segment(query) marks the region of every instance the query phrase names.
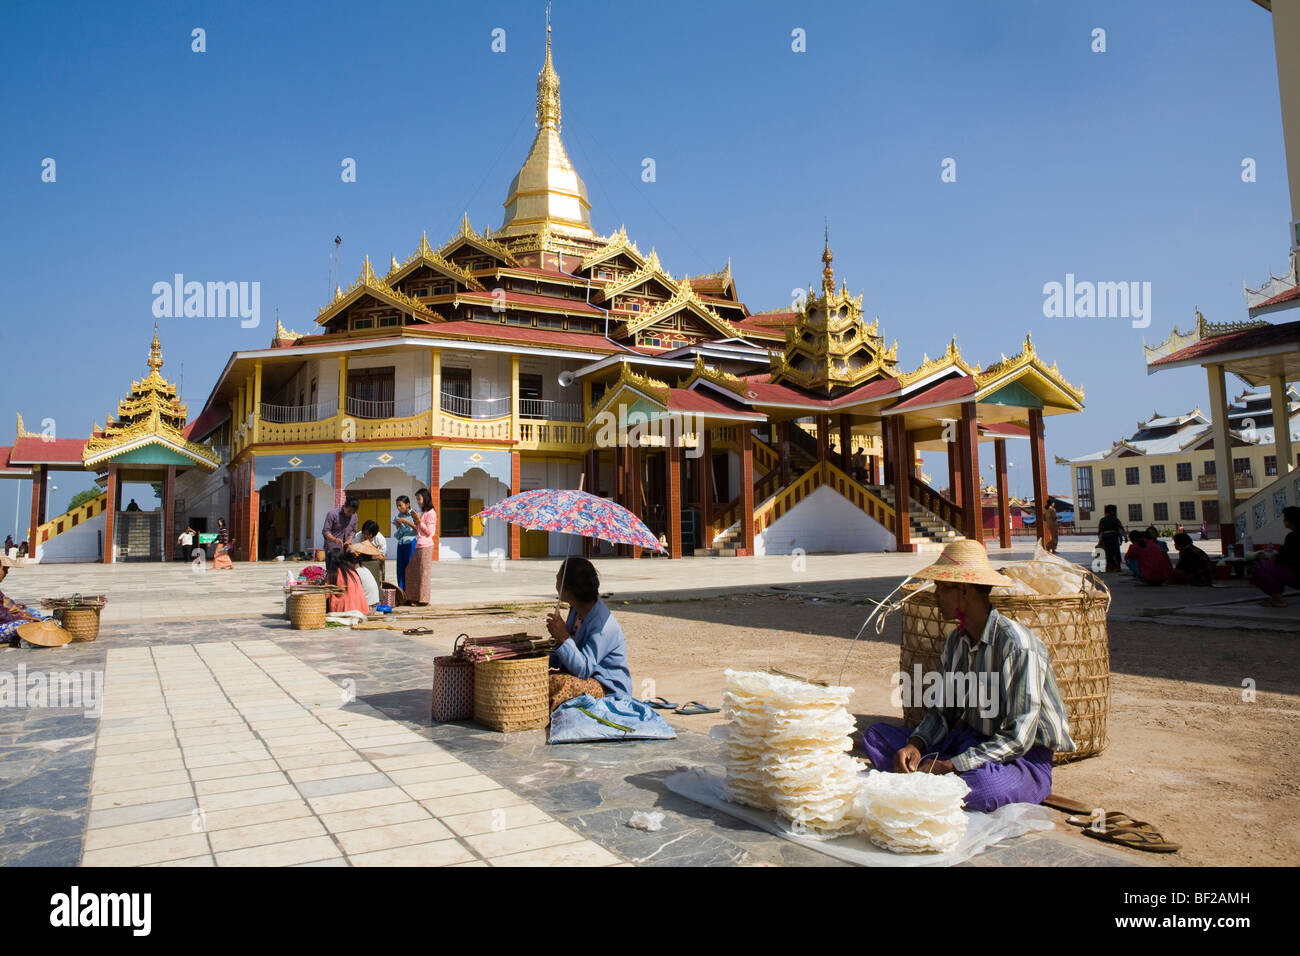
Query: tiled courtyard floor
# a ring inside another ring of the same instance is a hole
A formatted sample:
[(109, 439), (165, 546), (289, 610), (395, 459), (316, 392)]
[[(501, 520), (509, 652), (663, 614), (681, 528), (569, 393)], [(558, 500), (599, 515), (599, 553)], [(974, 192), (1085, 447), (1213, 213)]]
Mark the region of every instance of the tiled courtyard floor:
[[(677, 741), (548, 746), (541, 731), (502, 736), (472, 724), (430, 724), (429, 705), (433, 655), (427, 645), (389, 631), (292, 631), (284, 620), (267, 616), (234, 620), (105, 625), (99, 641), (53, 649), (0, 650), (0, 671), (105, 671), (103, 711), (97, 718), (72, 709), (6, 708), (0, 711), (0, 865), (842, 865), (828, 857), (770, 835), (668, 792), (662, 779), (677, 768), (721, 766), (720, 746), (704, 734), (680, 729)], [(972, 865), (1039, 864), (1123, 865), (1148, 862), (1061, 832), (1024, 836), (973, 859)], [(665, 812), (664, 830), (648, 833), (628, 827), (626, 820), (639, 808)]]

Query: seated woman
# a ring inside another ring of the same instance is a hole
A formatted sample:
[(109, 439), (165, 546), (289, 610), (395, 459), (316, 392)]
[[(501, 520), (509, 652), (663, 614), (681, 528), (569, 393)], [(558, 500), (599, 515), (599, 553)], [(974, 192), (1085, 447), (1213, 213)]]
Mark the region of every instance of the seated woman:
[(1273, 559), (1262, 558), (1255, 560), (1250, 579), (1252, 583), (1267, 595), (1267, 599), (1261, 603), (1267, 606), (1286, 607), (1286, 602), (1282, 596), (1285, 586), (1297, 587), (1300, 580), (1300, 507), (1291, 506), (1283, 508), (1283, 522), (1288, 532), (1282, 546)]
[(560, 600), (571, 605), (566, 622), (554, 610), (545, 620), (549, 633), (560, 643), (551, 655), (551, 664), (561, 671), (550, 676), (550, 707), (553, 712), (562, 702), (584, 694), (599, 698), (606, 696), (632, 696), (632, 686), (627, 661), (625, 637), (617, 621), (599, 596), (599, 577), (593, 564), (587, 558), (567, 558), (557, 575), (556, 587)]
[[(331, 567), (327, 568), (326, 578), (327, 582), (343, 588), (343, 594), (330, 594), (327, 601), (327, 612), (332, 613), (351, 611), (369, 612), (370, 606), (362, 576), (355, 556), (348, 552), (337, 552), (337, 557), (330, 560)], [(373, 577), (366, 573), (375, 589), (375, 600), (378, 601), (378, 590), (373, 581)]]
[[(366, 521), (350, 543), (348, 550), (353, 551), (358, 560), (360, 570), (364, 571), (374, 579), (377, 587), (379, 581), (383, 581), (385, 574), (387, 541), (380, 532), (378, 523), (372, 519)], [(378, 603), (378, 590), (372, 604)]]
[(1162, 585), (1172, 577), (1173, 569), (1166, 552), (1160, 545), (1148, 539), (1147, 533), (1135, 531), (1130, 534), (1131, 545), (1125, 554), (1125, 562), (1139, 582), (1150, 585)]
[(1174, 535), (1173, 542), (1180, 556), (1171, 578), (1171, 583), (1208, 587), (1212, 585), (1215, 568), (1206, 553), (1194, 545), (1191, 536), (1181, 531)]
[[(22, 625), (42, 620), (40, 612), (5, 597), (0, 591), (0, 642), (12, 643), (18, 640), (17, 629)], [(0, 584), (4, 581), (10, 568), (19, 566), (17, 562), (6, 555), (0, 555)]]

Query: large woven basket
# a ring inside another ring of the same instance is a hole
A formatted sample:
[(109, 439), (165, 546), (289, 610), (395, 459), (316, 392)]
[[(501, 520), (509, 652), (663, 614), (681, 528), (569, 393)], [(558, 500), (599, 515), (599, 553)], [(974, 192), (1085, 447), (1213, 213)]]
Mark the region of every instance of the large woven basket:
[(294, 593), (289, 598), (289, 616), (292, 629), (317, 629), (326, 627), (327, 594), (322, 593)]
[(431, 708), (433, 721), (440, 722), (468, 720), (474, 716), (474, 664), (457, 656), (460, 646), (467, 636), (463, 634), (456, 639), (452, 655), (435, 657)]
[(473, 716), (475, 721), (497, 731), (508, 733), (545, 727), (549, 720), (549, 656), (543, 654), (533, 657), (520, 657), (474, 664), (473, 687)]
[[(1084, 590), (1076, 594), (1059, 596), (995, 595), (991, 601), (999, 611), (1032, 631), (1047, 647), (1059, 691), (1065, 704), (1071, 735), (1078, 748), (1072, 753), (1056, 753), (1053, 761), (1058, 764), (1099, 754), (1107, 744), (1106, 729), (1109, 699), (1109, 653), (1106, 614), (1111, 599), (1108, 590), (1096, 579), (1090, 576)], [(939, 670), (941, 650), (954, 625), (942, 620), (932, 588), (909, 597), (903, 605), (900, 670), (911, 679), (918, 664), (922, 673)], [(914, 728), (923, 717), (924, 707), (903, 707), (905, 724)]]
[(96, 640), (99, 632), (100, 625), (99, 608), (91, 607), (72, 607), (62, 610), (62, 626), (71, 634), (73, 642), (87, 642)]

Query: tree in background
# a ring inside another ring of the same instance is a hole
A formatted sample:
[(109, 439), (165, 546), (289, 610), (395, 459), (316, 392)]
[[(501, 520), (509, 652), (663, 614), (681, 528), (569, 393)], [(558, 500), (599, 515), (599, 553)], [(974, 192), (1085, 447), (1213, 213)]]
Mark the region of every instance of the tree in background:
[(78, 506), (99, 496), (102, 492), (96, 488), (91, 488), (79, 492), (74, 495), (66, 509), (70, 511)]

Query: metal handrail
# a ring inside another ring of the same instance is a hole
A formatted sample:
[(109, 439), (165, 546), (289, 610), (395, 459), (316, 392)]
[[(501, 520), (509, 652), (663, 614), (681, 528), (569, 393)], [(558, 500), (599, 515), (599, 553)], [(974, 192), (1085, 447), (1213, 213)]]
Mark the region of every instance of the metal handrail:
[(451, 414), (470, 419), (494, 419), (510, 415), (511, 401), (509, 396), (491, 399), (474, 399), (443, 391), (440, 396), (440, 409)]
[(314, 405), (292, 406), (275, 405), (263, 402), (260, 406), (259, 414), (262, 421), (279, 424), (286, 423), (300, 423), (320, 421), (333, 417), (336, 413), (336, 407), (331, 403), (319, 403)]
[(539, 399), (520, 399), (520, 418), (573, 422), (579, 422), (583, 420), (581, 412), (580, 403), (562, 402)]

